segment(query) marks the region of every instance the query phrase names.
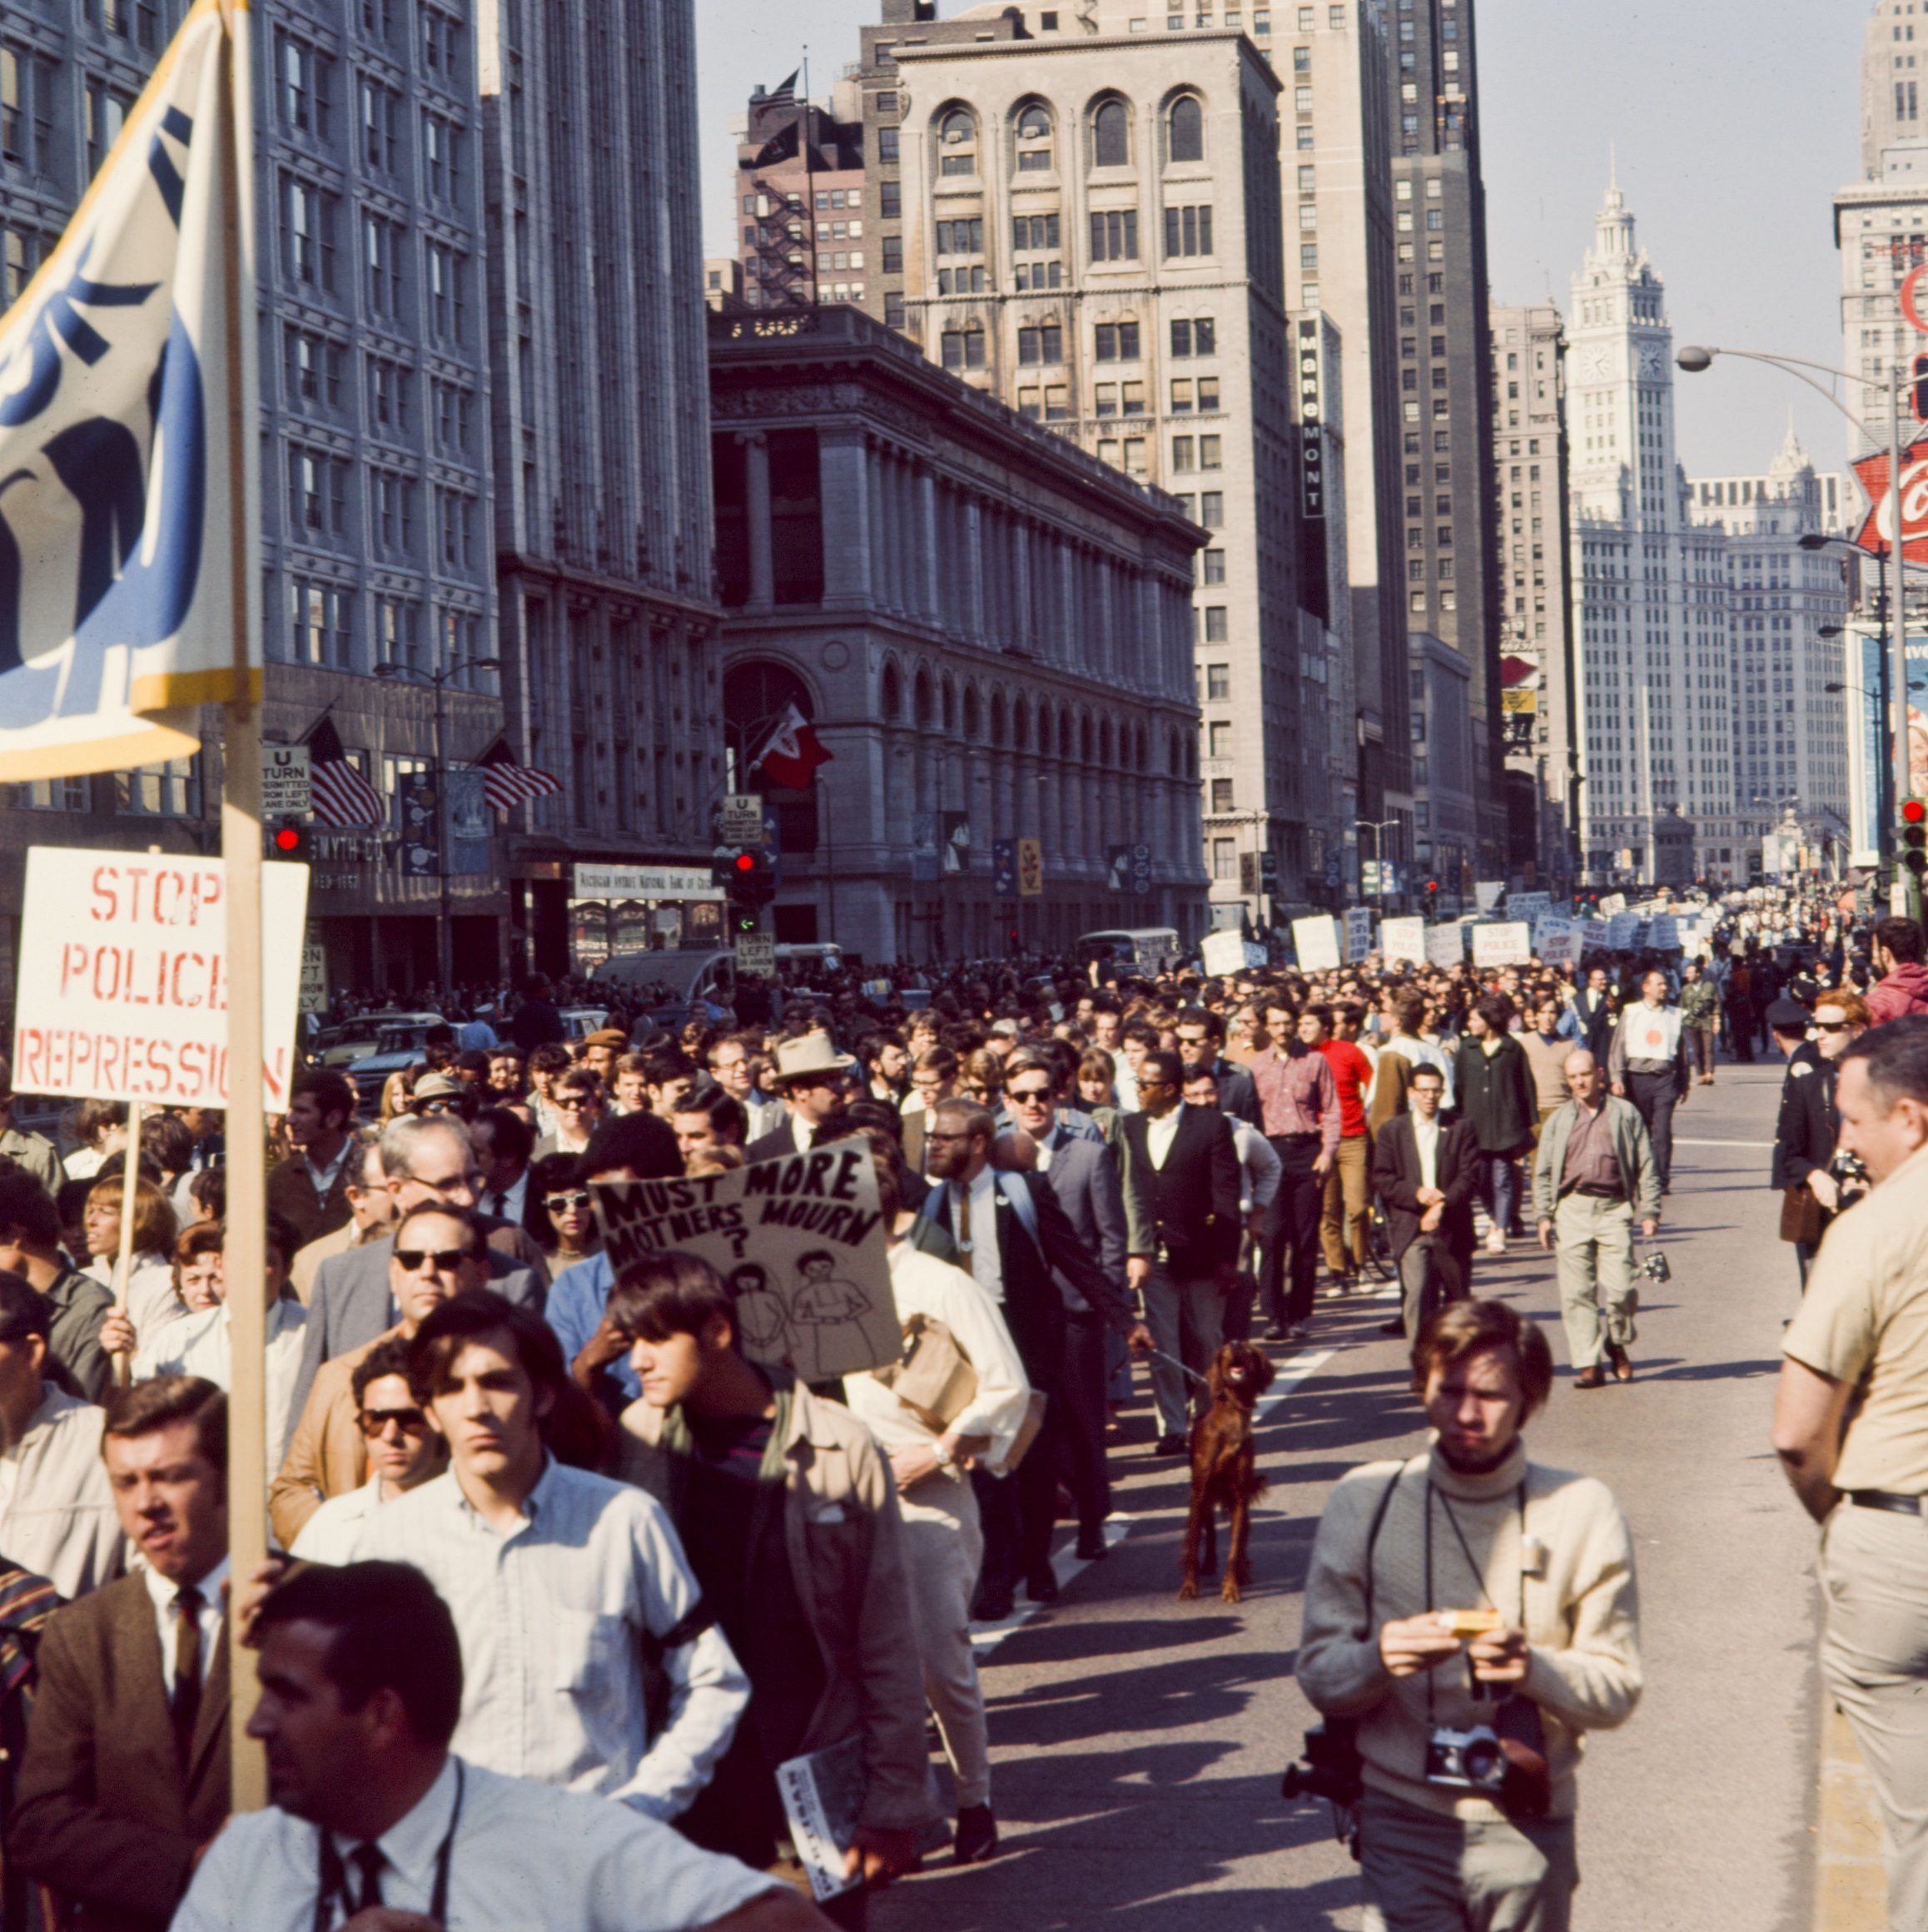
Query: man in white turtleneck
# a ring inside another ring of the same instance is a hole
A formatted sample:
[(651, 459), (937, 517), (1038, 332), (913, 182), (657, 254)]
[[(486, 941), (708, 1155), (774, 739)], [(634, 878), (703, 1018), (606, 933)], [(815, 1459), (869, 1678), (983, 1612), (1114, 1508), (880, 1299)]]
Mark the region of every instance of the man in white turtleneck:
[[(1543, 1332), (1497, 1301), (1449, 1304), (1427, 1324), (1413, 1350), (1414, 1385), (1434, 1432), (1428, 1452), (1404, 1464), (1368, 1464), (1341, 1480), (1321, 1517), (1308, 1579), (1297, 1676), (1326, 1719), (1355, 1719), (1364, 1791), (1358, 1815), (1362, 1874), (1372, 1932), (1458, 1932), (1476, 1920), (1536, 1932), (1568, 1932), (1578, 1872), (1573, 1825), (1583, 1732), (1623, 1722), (1637, 1700), (1642, 1684), (1631, 1539), (1613, 1496), (1600, 1481), (1532, 1464), (1519, 1430), (1549, 1393), (1553, 1361)], [(1483, 1728), (1524, 1740), (1545, 1761), (1540, 1792), (1516, 1776), (1498, 1790), (1465, 1778), (1440, 1735)]]

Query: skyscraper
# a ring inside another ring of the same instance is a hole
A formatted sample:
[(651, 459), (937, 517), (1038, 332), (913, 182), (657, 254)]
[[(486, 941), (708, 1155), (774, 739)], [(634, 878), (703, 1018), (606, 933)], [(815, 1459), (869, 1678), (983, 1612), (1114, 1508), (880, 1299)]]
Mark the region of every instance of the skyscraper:
[(1663, 281), (1637, 245), (1634, 218), (1616, 181), (1608, 190), (1583, 266), (1572, 283), (1569, 409), (1571, 534), (1582, 752), (1582, 867), (1586, 882), (1669, 882), (1730, 876), (1739, 862), (1726, 564), (1722, 534), (1688, 525), (1675, 459), (1672, 367)]

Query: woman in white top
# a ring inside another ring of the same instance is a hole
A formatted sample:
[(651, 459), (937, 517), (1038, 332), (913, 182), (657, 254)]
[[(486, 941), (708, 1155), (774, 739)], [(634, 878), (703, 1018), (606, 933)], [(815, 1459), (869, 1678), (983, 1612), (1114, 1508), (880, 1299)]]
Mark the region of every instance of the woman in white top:
[[(136, 1331), (140, 1334), (171, 1319), (176, 1309), (175, 1279), (171, 1259), (178, 1234), (175, 1212), (161, 1190), (143, 1179), (137, 1181), (130, 1277), (124, 1299)], [(82, 1221), (90, 1259), (82, 1272), (112, 1293), (116, 1291), (125, 1180), (117, 1173), (97, 1182), (87, 1196)]]
[(126, 1146), (126, 1107), (119, 1103), (99, 1100), (82, 1100), (73, 1112), (69, 1125), (77, 1145), (62, 1164), (68, 1180), (93, 1180), (105, 1161)]

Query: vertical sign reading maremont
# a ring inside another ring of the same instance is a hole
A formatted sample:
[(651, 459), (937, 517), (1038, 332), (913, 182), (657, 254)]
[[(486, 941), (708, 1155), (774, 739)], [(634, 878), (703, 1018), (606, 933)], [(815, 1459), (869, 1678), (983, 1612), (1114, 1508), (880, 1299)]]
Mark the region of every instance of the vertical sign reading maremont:
[(753, 1361), (788, 1363), (807, 1383), (895, 1363), (902, 1352), (902, 1336), (890, 1282), (887, 1243), (868, 1142), (852, 1139), (716, 1176), (592, 1185), (606, 1245), (616, 1274), (649, 1253), (676, 1249), (700, 1255), (718, 1269), (735, 1301), (738, 1342)]
[(251, 299), (239, 335), (240, 368), (230, 356), (226, 292), (249, 271), (228, 261), (225, 216), (231, 196), (246, 233), (252, 188), (236, 164), (222, 92), (233, 48), (216, 0), (196, 0), (60, 241), (0, 325), (0, 778), (21, 779), (111, 770), (180, 756), (196, 748), (195, 706), (259, 695), (258, 614), (235, 608), (237, 584), (251, 604), (258, 598), (259, 569), (251, 559), (236, 569), (231, 546), (252, 550), (253, 429), (230, 444), (229, 403), (255, 421)]
[[(226, 870), (221, 860), (38, 847), (28, 850), (14, 1038), (14, 1084), (22, 1093), (225, 1108), (229, 1091)], [(271, 1112), (286, 1111), (295, 1072), (294, 1038), (304, 952), (300, 944), (268, 946), (264, 958), (264, 1104)], [(269, 933), (301, 933), (306, 918), (308, 867), (274, 863), (263, 867), (263, 924)]]

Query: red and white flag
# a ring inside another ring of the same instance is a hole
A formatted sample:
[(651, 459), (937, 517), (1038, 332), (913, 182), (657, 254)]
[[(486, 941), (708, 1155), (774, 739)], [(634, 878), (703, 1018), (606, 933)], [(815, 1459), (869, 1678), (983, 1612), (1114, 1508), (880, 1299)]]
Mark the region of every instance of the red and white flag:
[(812, 726), (793, 702), (778, 719), (753, 764), (760, 767), (767, 778), (781, 787), (798, 790), (807, 787), (817, 767), (832, 760), (833, 755), (821, 742)]

